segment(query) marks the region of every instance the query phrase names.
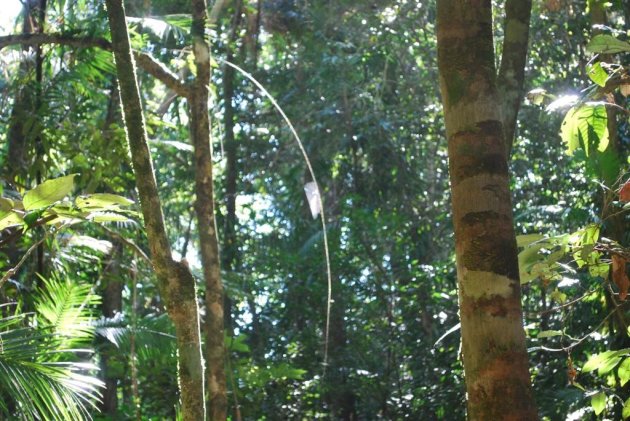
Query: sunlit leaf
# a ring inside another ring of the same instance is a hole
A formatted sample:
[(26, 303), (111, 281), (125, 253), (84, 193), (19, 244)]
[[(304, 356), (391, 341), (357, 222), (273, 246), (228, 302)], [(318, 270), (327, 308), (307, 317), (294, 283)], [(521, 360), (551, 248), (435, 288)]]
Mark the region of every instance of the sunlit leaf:
[(619, 362), (618, 357), (630, 354), (630, 348), (624, 348), (624, 349), (613, 351), (607, 351), (600, 353), (592, 355), (587, 361), (582, 368), (582, 373), (586, 373), (598, 370), (603, 367), (605, 369), (611, 364), (610, 360), (614, 361), (616, 360), (615, 364)]
[(105, 193), (96, 193), (98, 194), (85, 195), (78, 197), (75, 202), (76, 206), (81, 210), (96, 211), (102, 211), (114, 209), (117, 209), (121, 206), (128, 206), (133, 205), (134, 202), (124, 197), (118, 195)]
[(0, 211), (9, 211), (14, 209), (14, 201), (8, 198), (2, 197), (0, 197)]
[(602, 152), (607, 148), (609, 141), (609, 136), (607, 124), (607, 115), (605, 105), (599, 104), (586, 104), (569, 109), (563, 121), (561, 128), (561, 137), (567, 147), (567, 154), (572, 155), (577, 148), (582, 148), (587, 156), (595, 150)]
[(23, 222), (23, 218), (19, 213), (12, 211), (0, 211), (0, 230), (13, 226), (21, 225)]
[(602, 67), (600, 62), (595, 62), (597, 63), (587, 65), (586, 70), (589, 77), (593, 82), (600, 86), (605, 86), (608, 78), (608, 74)]
[(630, 379), (630, 358), (626, 358), (620, 365), (617, 372), (619, 377), (620, 385), (623, 387)]
[(67, 196), (74, 189), (74, 179), (77, 174), (70, 175), (54, 179), (47, 180), (33, 189), (25, 193), (23, 200), (24, 209), (28, 211), (43, 208), (51, 205)]
[(596, 415), (597, 415), (601, 414), (604, 410), (606, 406), (606, 396), (604, 392), (599, 392), (591, 396), (591, 405)]
[(109, 212), (96, 212), (90, 214), (87, 218), (95, 222), (126, 222), (131, 221), (126, 216), (115, 213)]

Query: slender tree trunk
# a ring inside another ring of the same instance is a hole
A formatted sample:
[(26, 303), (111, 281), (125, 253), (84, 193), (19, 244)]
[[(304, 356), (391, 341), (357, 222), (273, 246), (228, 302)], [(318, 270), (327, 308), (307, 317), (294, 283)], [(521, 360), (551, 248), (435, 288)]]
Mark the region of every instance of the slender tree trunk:
[(439, 0), (438, 5), (438, 61), (447, 135), (457, 262), (463, 358), (468, 399), (468, 417), (472, 420), (534, 420), (538, 418), (531, 387), (522, 317), (520, 281), (508, 176), (507, 156), (500, 98), (497, 90), (492, 25), (492, 8), (490, 0)]
[[(110, 319), (116, 316), (116, 314), (122, 312), (122, 293), (124, 284), (121, 280), (120, 262), (123, 252), (122, 244), (117, 243), (109, 258), (110, 262), (104, 270), (102, 297), (102, 313), (104, 317)], [(101, 358), (101, 376), (105, 384), (102, 400), (100, 408), (103, 413), (111, 417), (115, 417), (117, 413), (118, 401), (118, 384), (119, 378), (112, 372), (111, 368), (114, 363), (115, 353), (115, 346), (107, 341), (102, 341), (100, 354)]]
[(225, 358), (224, 339), (224, 316), (223, 287), (220, 275), (220, 259), (214, 208), (214, 194), (212, 165), (212, 146), (210, 138), (210, 130), (208, 101), (210, 77), (210, 50), (205, 33), (208, 18), (206, 0), (192, 0), (192, 24), (191, 31), (195, 64), (197, 73), (190, 97), (191, 121), (191, 133), (194, 149), (195, 187), (196, 197), (195, 208), (200, 240), (201, 258), (206, 288), (206, 340), (207, 382), (209, 397), (208, 418), (213, 421), (224, 421), (227, 416), (227, 393), (224, 363)]
[(505, 137), (506, 151), (509, 157), (513, 144), (516, 131), (517, 117), (523, 97), (526, 56), (528, 45), (532, 0), (510, 0), (505, 3), (506, 15), (504, 25), (504, 35), (503, 50), (498, 78), (498, 84), (501, 88), (499, 93), (501, 102), (502, 120)]
[[(236, 211), (236, 204), (238, 169), (237, 144), (234, 131), (234, 110), (233, 103), (234, 93), (235, 70), (230, 66), (224, 64), (223, 76), (224, 124), (224, 138), (226, 165), (225, 190), (226, 204), (226, 210), (223, 247), (222, 252), (222, 264), (225, 271), (230, 272), (236, 270), (238, 255), (238, 249), (236, 235), (237, 224)], [(242, 8), (242, 2), (237, 0), (227, 47), (227, 61), (232, 62), (234, 58), (234, 50), (241, 18)], [(229, 296), (225, 296), (225, 305), (226, 327), (231, 333), (232, 327), (232, 304)]]
[(186, 264), (174, 260), (165, 230), (163, 215), (147, 141), (147, 137), (138, 87), (135, 75), (135, 63), (132, 55), (122, 0), (106, 0), (114, 54), (117, 69), (123, 112), (132, 161), (154, 269), (157, 277), (159, 290), (169, 315), (174, 324), (177, 338), (179, 383), (182, 403), (182, 415), (185, 420), (196, 421), (205, 420), (205, 411), (203, 371), (195, 281)]

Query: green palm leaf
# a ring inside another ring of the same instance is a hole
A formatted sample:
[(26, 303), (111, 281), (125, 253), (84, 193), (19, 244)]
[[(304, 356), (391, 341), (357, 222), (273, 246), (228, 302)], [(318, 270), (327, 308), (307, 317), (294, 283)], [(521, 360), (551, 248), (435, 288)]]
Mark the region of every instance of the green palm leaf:
[[(90, 412), (99, 398), (100, 381), (89, 374), (97, 369), (93, 364), (76, 361), (77, 356), (93, 351), (77, 347), (88, 348), (93, 338), (90, 307), (98, 301), (88, 286), (52, 278), (43, 282), (43, 288), (39, 290), (35, 300), (36, 313), (20, 313), (16, 311), (11, 315), (0, 318), (0, 417), (34, 420), (74, 420), (91, 419)], [(0, 306), (6, 314), (9, 305)]]

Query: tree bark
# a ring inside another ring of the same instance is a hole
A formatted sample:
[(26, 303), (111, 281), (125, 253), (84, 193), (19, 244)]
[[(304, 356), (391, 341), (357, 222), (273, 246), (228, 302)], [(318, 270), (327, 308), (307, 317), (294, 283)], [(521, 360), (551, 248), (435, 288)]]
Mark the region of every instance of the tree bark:
[[(234, 113), (233, 101), (235, 90), (234, 86), (235, 76), (235, 69), (228, 65), (224, 65), (223, 72), (224, 131), (224, 140), (226, 165), (225, 188), (226, 212), (224, 227), (224, 236), (222, 252), (222, 264), (225, 272), (231, 272), (236, 269), (238, 254), (238, 250), (236, 234), (237, 225), (236, 210), (236, 204), (238, 169), (237, 144), (234, 131)], [(234, 50), (240, 24), (242, 9), (242, 2), (237, 0), (230, 33), (227, 45), (227, 61), (234, 62)], [(232, 328), (231, 302), (230, 297), (226, 296), (225, 303), (226, 329), (231, 332)]]
[(195, 282), (193, 276), (185, 263), (176, 261), (172, 257), (172, 251), (165, 231), (163, 215), (147, 141), (147, 137), (138, 87), (135, 75), (135, 63), (132, 55), (122, 0), (106, 0), (112, 39), (112, 47), (116, 63), (123, 112), (135, 176), (153, 264), (160, 292), (168, 313), (174, 324), (177, 338), (179, 383), (182, 403), (182, 415), (185, 420), (196, 421), (205, 419), (204, 386), (198, 311)]
[(438, 62), (447, 136), (457, 263), (463, 355), (468, 402), (468, 416), (470, 420), (536, 420), (537, 412), (532, 393), (522, 318), (518, 261), (509, 187), (507, 158), (500, 97), (497, 89), (492, 27), (492, 8), (490, 0), (440, 0), (438, 4)]
[[(120, 263), (123, 253), (122, 243), (116, 243), (113, 251), (109, 257), (110, 262), (103, 270), (103, 288), (101, 292), (102, 298), (102, 314), (105, 318), (110, 319), (114, 318), (116, 314), (122, 312), (122, 293), (124, 284), (121, 280), (121, 276)], [(100, 407), (101, 412), (111, 417), (115, 417), (117, 413), (118, 401), (118, 384), (119, 378), (111, 368), (116, 361), (115, 351), (115, 346), (107, 341), (102, 341), (100, 350), (101, 365), (101, 377), (105, 385), (102, 400)]]
[(206, 0), (192, 0), (192, 25), (191, 29), (194, 57), (197, 74), (192, 87), (189, 101), (191, 113), (190, 127), (194, 151), (195, 186), (196, 198), (195, 206), (200, 242), (201, 259), (206, 287), (206, 339), (207, 383), (209, 396), (208, 418), (213, 421), (224, 421), (227, 416), (227, 393), (224, 363), (225, 354), (224, 343), (224, 316), (223, 287), (220, 275), (220, 259), (214, 208), (213, 168), (208, 104), (210, 76), (210, 50), (206, 37), (205, 31), (208, 18)]
[(501, 107), (503, 113), (502, 117), (506, 146), (506, 152), (509, 157), (514, 142), (518, 112), (523, 98), (523, 91), (529, 35), (529, 27), (532, 4), (531, 0), (507, 0), (506, 5), (506, 15), (504, 25), (504, 33), (503, 50), (498, 78), (498, 84), (501, 88), (500, 93)]

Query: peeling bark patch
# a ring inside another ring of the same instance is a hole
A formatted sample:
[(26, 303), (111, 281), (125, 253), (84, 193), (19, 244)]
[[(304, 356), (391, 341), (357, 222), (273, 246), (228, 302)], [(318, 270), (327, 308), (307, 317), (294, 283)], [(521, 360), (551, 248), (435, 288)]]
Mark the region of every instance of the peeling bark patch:
[(508, 172), (507, 161), (505, 157), (505, 148), (503, 142), (503, 130), (500, 121), (491, 120), (478, 123), (475, 129), (460, 131), (451, 136), (449, 143), (449, 154), (453, 157), (450, 162), (451, 183), (455, 186), (467, 178), (483, 174), (501, 175), (507, 177)]
[(512, 224), (511, 215), (500, 214), (493, 211), (471, 212), (455, 222), (455, 229), (457, 248), (461, 253), (461, 262), (467, 270), (490, 272), (500, 275), (506, 276), (511, 279), (518, 280), (519, 274), (517, 256), (517, 249)]
[[(520, 286), (516, 281), (504, 276), (489, 272), (471, 271), (464, 269), (464, 273), (461, 274), (461, 294), (467, 298), (476, 299), (498, 296), (507, 298), (516, 296), (514, 292), (518, 293)], [(515, 286), (518, 287), (515, 292)]]

